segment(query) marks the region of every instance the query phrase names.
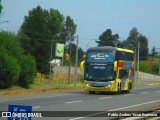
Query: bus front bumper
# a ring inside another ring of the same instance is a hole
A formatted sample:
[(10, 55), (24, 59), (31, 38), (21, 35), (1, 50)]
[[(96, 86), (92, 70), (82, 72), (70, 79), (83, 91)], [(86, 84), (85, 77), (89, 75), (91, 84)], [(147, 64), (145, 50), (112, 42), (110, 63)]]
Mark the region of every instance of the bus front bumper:
[(89, 92), (89, 91), (102, 92), (115, 92), (114, 87), (115, 86), (111, 86), (99, 87), (89, 86), (85, 85), (84, 88), (85, 91)]

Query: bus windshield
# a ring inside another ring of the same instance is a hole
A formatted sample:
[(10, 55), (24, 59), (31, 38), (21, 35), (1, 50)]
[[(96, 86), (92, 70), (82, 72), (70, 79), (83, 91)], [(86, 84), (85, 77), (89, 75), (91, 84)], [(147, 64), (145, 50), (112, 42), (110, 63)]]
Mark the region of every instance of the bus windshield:
[(113, 65), (104, 65), (106, 66), (102, 65), (104, 66), (98, 65), (88, 65), (87, 67), (86, 65), (85, 72), (85, 76), (84, 76), (86, 80), (91, 81), (106, 81), (113, 80), (114, 78)]

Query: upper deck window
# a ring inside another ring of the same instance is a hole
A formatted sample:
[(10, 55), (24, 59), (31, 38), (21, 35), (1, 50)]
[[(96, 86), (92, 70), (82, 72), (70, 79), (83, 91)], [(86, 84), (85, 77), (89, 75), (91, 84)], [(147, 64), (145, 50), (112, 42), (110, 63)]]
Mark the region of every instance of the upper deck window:
[(134, 61), (134, 53), (132, 53), (121, 51), (116, 51), (116, 60), (123, 60), (130, 61)]

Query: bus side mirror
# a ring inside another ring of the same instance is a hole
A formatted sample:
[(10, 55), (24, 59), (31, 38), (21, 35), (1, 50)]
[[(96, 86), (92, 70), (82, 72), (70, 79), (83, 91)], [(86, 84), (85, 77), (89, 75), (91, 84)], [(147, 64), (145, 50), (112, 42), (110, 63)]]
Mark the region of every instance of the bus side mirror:
[(115, 61), (114, 64), (113, 69), (114, 67), (114, 71), (117, 71), (117, 61)]
[(85, 62), (84, 59), (80, 64), (80, 70), (83, 71), (84, 70), (84, 66)]

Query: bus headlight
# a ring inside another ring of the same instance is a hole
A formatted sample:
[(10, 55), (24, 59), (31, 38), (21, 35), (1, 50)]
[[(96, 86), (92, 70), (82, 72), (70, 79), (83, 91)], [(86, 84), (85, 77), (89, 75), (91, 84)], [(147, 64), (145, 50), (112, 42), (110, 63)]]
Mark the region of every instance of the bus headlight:
[(89, 86), (89, 82), (86, 82), (86, 86)]
[(112, 82), (109, 82), (107, 86), (107, 87), (111, 87), (112, 86)]

